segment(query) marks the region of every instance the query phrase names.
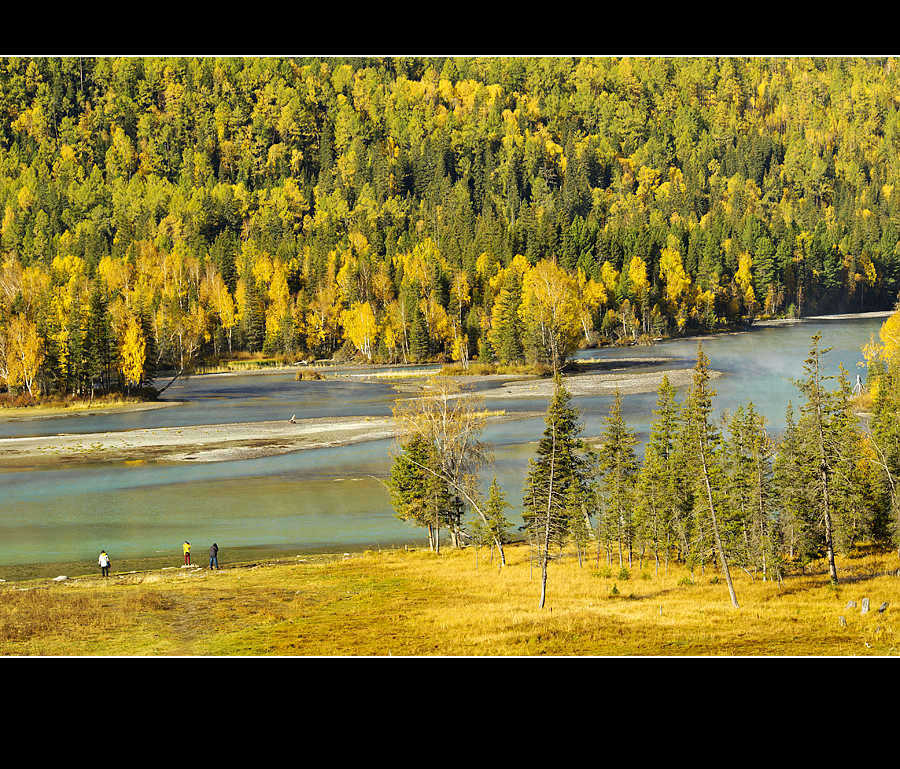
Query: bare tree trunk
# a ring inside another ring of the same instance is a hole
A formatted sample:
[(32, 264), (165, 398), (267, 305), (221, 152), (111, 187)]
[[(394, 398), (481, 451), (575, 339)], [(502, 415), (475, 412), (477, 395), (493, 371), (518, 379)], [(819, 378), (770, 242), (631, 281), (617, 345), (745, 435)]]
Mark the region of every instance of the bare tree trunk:
[(160, 394), (170, 387), (176, 380), (176, 379), (183, 374), (183, 368), (175, 374), (175, 375), (162, 389), (157, 392)]
[[(825, 532), (825, 540), (830, 580), (832, 584), (837, 584), (838, 580), (836, 569), (833, 540), (833, 530), (830, 505), (827, 466), (825, 451), (825, 442), (822, 416), (821, 397), (817, 397), (816, 410), (816, 424), (820, 461), (819, 470), (822, 481), (823, 497), (823, 509)], [(819, 385), (819, 356), (815, 355), (815, 381), (817, 389)]]
[(730, 573), (726, 557), (719, 533), (711, 489), (705, 452), (701, 444), (701, 456), (704, 479), (711, 516), (711, 520), (716, 548), (719, 556), (720, 564), (726, 580), (732, 604), (734, 608), (739, 608)]
[(825, 538), (830, 580), (832, 584), (837, 584), (838, 580), (837, 576), (833, 540), (833, 529), (831, 516), (826, 464), (823, 460), (820, 469), (823, 485), (823, 500), (824, 510)]
[(545, 604), (546, 593), (547, 573), (549, 554), (550, 526), (552, 504), (553, 486), (555, 463), (555, 424), (553, 430), (553, 438), (551, 450), (551, 460), (547, 510), (544, 531), (544, 536), (543, 551), (541, 555), (541, 562), (542, 578), (539, 608), (543, 608)]

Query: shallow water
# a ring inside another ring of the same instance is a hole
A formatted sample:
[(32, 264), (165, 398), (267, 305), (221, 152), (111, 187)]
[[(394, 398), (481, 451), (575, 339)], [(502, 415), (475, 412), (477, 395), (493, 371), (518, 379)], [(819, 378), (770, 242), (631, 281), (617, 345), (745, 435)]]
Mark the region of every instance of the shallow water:
[[(222, 548), (264, 545), (296, 546), (298, 552), (314, 549), (350, 550), (406, 543), (424, 544), (424, 532), (396, 519), (382, 481), (389, 471), (394, 443), (384, 440), (257, 459), (195, 464), (104, 463), (55, 469), (0, 471), (0, 565), (84, 560), (88, 571), (102, 546), (116, 559), (172, 553), (178, 559), (182, 540), (189, 539), (201, 557), (213, 540)], [(0, 436), (37, 435), (283, 419), (312, 417), (390, 414), (396, 396), (395, 381), (371, 382), (332, 380), (296, 382), (291, 373), (196, 377), (174, 384), (164, 395), (184, 405), (132, 413), (79, 415), (32, 421), (0, 421)], [(822, 332), (822, 345), (834, 348), (825, 358), (826, 372), (836, 374), (841, 361), (854, 381), (862, 358), (860, 348), (881, 325), (881, 318), (807, 322), (702, 339), (703, 349), (722, 376), (713, 382), (718, 394), (714, 402), (720, 413), (752, 400), (775, 434), (782, 430), (787, 401), (800, 402), (791, 378), (800, 377), (812, 333)], [(494, 448), (494, 464), (483, 476), (486, 485), (495, 472), (513, 508), (509, 516), (517, 521), (525, 470), (544, 425), (540, 417), (489, 425), (482, 438)], [(636, 370), (694, 366), (698, 340), (672, 340), (649, 347), (581, 351), (578, 357), (611, 359), (668, 358), (667, 364), (649, 364)], [(644, 440), (649, 432), (656, 395), (649, 393), (624, 396), (623, 410), (631, 428)], [(573, 399), (582, 412), (585, 436), (600, 434), (613, 393)], [(547, 398), (492, 399), (489, 385), (479, 386), (488, 408), (512, 411), (544, 411)]]

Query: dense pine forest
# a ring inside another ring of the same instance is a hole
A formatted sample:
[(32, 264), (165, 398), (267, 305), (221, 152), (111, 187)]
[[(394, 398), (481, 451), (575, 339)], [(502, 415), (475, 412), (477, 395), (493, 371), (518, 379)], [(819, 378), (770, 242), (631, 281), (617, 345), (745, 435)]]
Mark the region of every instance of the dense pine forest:
[(558, 364), (578, 345), (629, 342), (744, 325), (755, 318), (892, 308), (900, 288), (900, 127), (900, 74), (894, 59), (718, 58), (95, 58), (0, 59), (0, 381), (10, 392), (71, 394), (142, 388), (162, 369), (188, 370), (199, 362), (251, 352), (296, 361), (338, 357), (397, 362), (431, 360)]

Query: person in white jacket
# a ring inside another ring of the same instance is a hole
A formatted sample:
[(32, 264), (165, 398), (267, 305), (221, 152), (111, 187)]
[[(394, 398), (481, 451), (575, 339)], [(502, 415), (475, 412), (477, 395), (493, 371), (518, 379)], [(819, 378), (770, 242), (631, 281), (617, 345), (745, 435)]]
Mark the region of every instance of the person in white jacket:
[(108, 577), (109, 570), (110, 566), (110, 559), (108, 555), (105, 550), (101, 550), (98, 561), (101, 568), (101, 572), (103, 577)]

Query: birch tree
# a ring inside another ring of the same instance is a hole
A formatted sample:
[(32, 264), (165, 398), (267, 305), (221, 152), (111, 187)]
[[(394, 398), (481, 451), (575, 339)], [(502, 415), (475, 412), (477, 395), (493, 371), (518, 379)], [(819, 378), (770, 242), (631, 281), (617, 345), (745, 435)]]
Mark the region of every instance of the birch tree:
[[(483, 502), (479, 501), (477, 486), (478, 472), (492, 460), (488, 448), (479, 438), (486, 420), (482, 399), (463, 392), (458, 384), (446, 377), (434, 377), (429, 380), (421, 397), (398, 401), (393, 411), (402, 436), (418, 438), (431, 449), (433, 461), (430, 465), (415, 460), (424, 471), (446, 483), (451, 493), (458, 501), (459, 514), (448, 516), (448, 523), (454, 544), (459, 546), (465, 533), (462, 529), (461, 512), (463, 504), (468, 504), (486, 526), (491, 523)], [(505, 560), (501, 531), (495, 530), (494, 543), (505, 566)]]

